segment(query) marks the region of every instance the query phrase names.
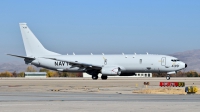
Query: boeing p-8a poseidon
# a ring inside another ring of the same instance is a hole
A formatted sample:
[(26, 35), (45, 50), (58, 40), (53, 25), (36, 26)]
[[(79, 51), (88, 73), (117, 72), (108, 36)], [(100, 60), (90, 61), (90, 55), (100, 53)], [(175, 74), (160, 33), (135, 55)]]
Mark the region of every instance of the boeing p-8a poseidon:
[(169, 80), (170, 78), (170, 74), (173, 74), (180, 70), (181, 70), (187, 67), (187, 64), (184, 63), (178, 60), (177, 58), (169, 56), (163, 55), (147, 55), (149, 54), (141, 55), (103, 55), (105, 54), (99, 55), (62, 55), (48, 50), (43, 47), (43, 46), (32, 32), (28, 27), (26, 23), (20, 23), (20, 28), (25, 48), (26, 54), (26, 56), (23, 56), (8, 54), (9, 55), (21, 58), (24, 58), (25, 63), (27, 64), (31, 64), (36, 66), (58, 71), (65, 72), (85, 72), (91, 75), (94, 80), (98, 79), (98, 74), (100, 73), (102, 74), (101, 78), (105, 80), (109, 76), (128, 76), (135, 75), (135, 73), (147, 72), (152, 73), (167, 73), (166, 79)]

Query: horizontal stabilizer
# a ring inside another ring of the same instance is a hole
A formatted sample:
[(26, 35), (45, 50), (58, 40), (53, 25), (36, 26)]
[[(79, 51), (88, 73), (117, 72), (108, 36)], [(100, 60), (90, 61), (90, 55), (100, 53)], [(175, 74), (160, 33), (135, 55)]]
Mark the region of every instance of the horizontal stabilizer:
[(8, 55), (21, 58), (28, 59), (36, 60), (35, 59), (35, 58), (28, 57), (24, 56), (15, 55), (11, 54), (6, 54)]

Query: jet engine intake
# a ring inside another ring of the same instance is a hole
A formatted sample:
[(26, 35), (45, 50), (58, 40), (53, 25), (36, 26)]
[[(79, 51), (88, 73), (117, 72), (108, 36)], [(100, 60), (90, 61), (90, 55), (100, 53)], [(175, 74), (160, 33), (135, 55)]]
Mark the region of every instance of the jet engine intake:
[(118, 77), (121, 73), (121, 71), (120, 67), (112, 66), (106, 66), (102, 68), (101, 72), (103, 75), (112, 76), (117, 76), (118, 74)]

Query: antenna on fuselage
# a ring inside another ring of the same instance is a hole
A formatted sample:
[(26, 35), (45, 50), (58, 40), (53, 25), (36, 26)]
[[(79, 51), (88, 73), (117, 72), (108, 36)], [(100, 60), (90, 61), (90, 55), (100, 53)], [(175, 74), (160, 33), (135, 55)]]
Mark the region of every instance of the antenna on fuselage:
[[(123, 52), (122, 55), (125, 55)], [(124, 57), (127, 58), (127, 56)]]
[(148, 56), (148, 52), (146, 52), (147, 54)]
[(75, 55), (74, 51), (73, 54), (74, 55)]
[(101, 54), (104, 55), (104, 53)]
[(93, 55), (92, 52), (91, 55)]

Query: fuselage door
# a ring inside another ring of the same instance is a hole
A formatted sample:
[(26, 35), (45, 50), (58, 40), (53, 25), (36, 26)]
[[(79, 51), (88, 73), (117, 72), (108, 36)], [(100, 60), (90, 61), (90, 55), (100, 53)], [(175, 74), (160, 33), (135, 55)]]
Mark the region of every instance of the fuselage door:
[(166, 57), (162, 57), (161, 60), (161, 64), (162, 66), (166, 66)]

